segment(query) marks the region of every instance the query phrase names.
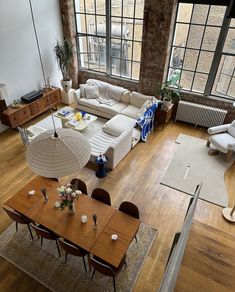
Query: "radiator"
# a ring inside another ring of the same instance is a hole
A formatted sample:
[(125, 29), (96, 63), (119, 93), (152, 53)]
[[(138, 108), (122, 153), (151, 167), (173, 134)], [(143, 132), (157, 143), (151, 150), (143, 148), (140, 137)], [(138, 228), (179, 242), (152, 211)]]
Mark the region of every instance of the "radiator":
[(204, 105), (183, 101), (179, 101), (178, 107), (176, 115), (176, 120), (182, 121), (190, 123), (201, 126), (208, 127), (217, 126), (223, 124), (227, 111), (222, 109)]

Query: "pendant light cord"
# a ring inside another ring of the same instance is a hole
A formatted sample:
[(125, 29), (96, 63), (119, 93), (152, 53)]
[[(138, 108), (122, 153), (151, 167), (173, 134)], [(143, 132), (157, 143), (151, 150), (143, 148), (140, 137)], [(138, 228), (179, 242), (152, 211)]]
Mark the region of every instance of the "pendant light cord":
[[(39, 42), (36, 29), (34, 17), (32, 5), (31, 0), (29, 0), (30, 9), (32, 20), (34, 31), (35, 36), (36, 40), (37, 47), (40, 61), (43, 77), (45, 83), (45, 87), (47, 83), (46, 80), (45, 73), (43, 64), (42, 59), (39, 43)], [(48, 99), (49, 107), (51, 114), (54, 130), (54, 137), (57, 138), (58, 136), (57, 131), (56, 133), (56, 128), (54, 118), (49, 97), (49, 94), (47, 97)]]

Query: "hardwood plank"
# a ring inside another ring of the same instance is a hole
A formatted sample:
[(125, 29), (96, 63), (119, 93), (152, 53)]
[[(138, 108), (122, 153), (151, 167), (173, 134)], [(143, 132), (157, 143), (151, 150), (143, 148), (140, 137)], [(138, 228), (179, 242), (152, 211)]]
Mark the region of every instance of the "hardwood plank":
[[(207, 136), (206, 129), (184, 123), (171, 121), (163, 131), (154, 131), (149, 138), (146, 143), (139, 143), (121, 162), (106, 178), (99, 179), (94, 175), (95, 166), (89, 164), (79, 172), (70, 177), (78, 177), (86, 182), (89, 195), (95, 187), (101, 187), (106, 189), (110, 192), (113, 205), (118, 208), (122, 200), (130, 200), (139, 207), (141, 221), (152, 226), (158, 230), (158, 235), (152, 247), (136, 283), (135, 291), (155, 291), (159, 286), (165, 267), (173, 237), (175, 232), (180, 231), (189, 200), (189, 196), (159, 184), (162, 177), (173, 157), (177, 146), (174, 142), (180, 133), (204, 139), (206, 144)], [(29, 168), (25, 159), (25, 149), (17, 132), (12, 130), (8, 130), (0, 134), (0, 169), (1, 173), (0, 188), (0, 205), (32, 179), (34, 175)], [(178, 290), (185, 291), (219, 291), (228, 291), (227, 287), (213, 280), (213, 270), (205, 276), (195, 272), (189, 266), (183, 266)], [(223, 232), (230, 235), (234, 235), (234, 226), (226, 222), (221, 215), (222, 208), (200, 200), (197, 207), (194, 219)], [(235, 190), (234, 185), (235, 179), (234, 162), (225, 175), (228, 191), (230, 206), (235, 199)], [(25, 273), (14, 267), (19, 272), (15, 273), (18, 291), (25, 291), (26, 282), (21, 280), (26, 277)], [(0, 232), (2, 232), (12, 223), (0, 207)], [(7, 263), (0, 267), (0, 273), (7, 277), (11, 272), (11, 264)], [(27, 291), (35, 290), (37, 285), (34, 280), (27, 276)], [(32, 121), (29, 125), (35, 123), (48, 115), (45, 113)], [(0, 280), (0, 291), (8, 291), (5, 285)], [(9, 286), (15, 281), (9, 276)], [(223, 243), (223, 239), (219, 236), (217, 241)], [(231, 251), (235, 254), (235, 247), (231, 247)], [(69, 178), (60, 180), (61, 184)], [(200, 290), (196, 287), (203, 288)]]

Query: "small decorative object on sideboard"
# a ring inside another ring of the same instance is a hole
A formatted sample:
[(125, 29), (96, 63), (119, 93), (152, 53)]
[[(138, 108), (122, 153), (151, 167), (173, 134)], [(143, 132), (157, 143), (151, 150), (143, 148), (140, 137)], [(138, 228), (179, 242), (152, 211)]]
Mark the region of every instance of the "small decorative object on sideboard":
[(48, 201), (47, 189), (44, 187), (41, 188), (41, 193), (43, 194), (46, 204)]
[(30, 197), (34, 195), (35, 194), (35, 190), (32, 190), (28, 192), (28, 196), (30, 196)]
[(92, 215), (92, 217), (94, 224), (94, 229), (97, 229), (97, 216), (94, 212)]
[(12, 105), (10, 105), (14, 108), (18, 108), (21, 107), (22, 103), (21, 105), (21, 99), (14, 99)]
[(79, 190), (74, 190), (71, 185), (72, 184), (67, 184), (63, 186), (62, 186), (59, 188), (57, 188), (58, 194), (59, 192), (60, 202), (60, 209), (62, 210), (66, 207), (68, 207), (68, 210), (69, 214), (74, 214), (75, 212), (75, 207), (74, 202), (76, 198), (77, 200), (80, 194), (81, 196), (82, 192)]

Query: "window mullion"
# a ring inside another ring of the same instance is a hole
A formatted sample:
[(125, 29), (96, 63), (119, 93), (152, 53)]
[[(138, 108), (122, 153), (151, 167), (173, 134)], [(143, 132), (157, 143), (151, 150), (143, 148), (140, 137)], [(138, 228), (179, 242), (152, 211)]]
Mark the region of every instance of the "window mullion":
[(111, 57), (111, 1), (113, 0), (106, 0), (106, 66), (107, 74), (110, 75), (111, 75), (111, 68), (112, 64)]
[(231, 20), (230, 19), (225, 16), (227, 16), (229, 11), (229, 7), (227, 7), (224, 18), (222, 26), (220, 32), (216, 47), (215, 52), (210, 70), (207, 81), (205, 89), (205, 92), (204, 92), (206, 96), (211, 94), (212, 89), (214, 81), (216, 77), (217, 72), (219, 65), (221, 56), (226, 38), (229, 29), (229, 25)]

